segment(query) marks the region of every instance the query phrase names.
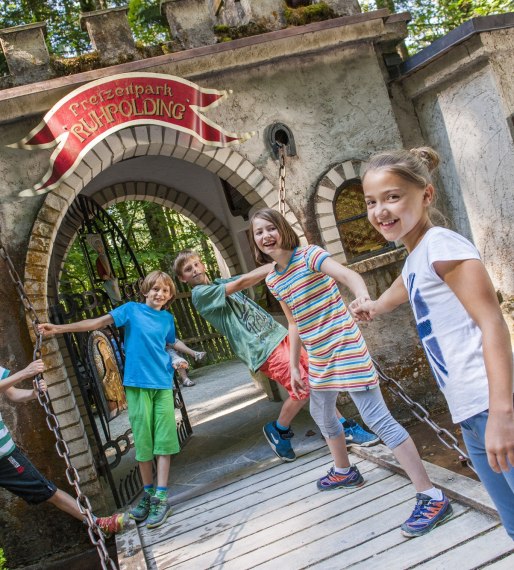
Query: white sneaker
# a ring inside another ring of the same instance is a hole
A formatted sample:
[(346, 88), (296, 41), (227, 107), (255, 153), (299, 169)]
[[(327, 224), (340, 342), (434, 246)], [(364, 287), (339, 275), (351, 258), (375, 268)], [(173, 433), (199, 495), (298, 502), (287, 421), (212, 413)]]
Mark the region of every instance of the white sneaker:
[(207, 352), (195, 351), (194, 357), (195, 361), (199, 361), (205, 358)]

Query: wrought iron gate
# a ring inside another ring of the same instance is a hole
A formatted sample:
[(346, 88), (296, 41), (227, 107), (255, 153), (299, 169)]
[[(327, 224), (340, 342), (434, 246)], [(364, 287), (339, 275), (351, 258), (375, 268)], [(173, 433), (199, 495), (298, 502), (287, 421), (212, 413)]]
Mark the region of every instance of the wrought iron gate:
[[(63, 335), (69, 359), (68, 365), (73, 368), (84, 406), (86, 424), (97, 467), (100, 473), (108, 482), (117, 506), (121, 507), (131, 501), (141, 491), (142, 483), (133, 450), (132, 431), (129, 424), (125, 398), (121, 382), (124, 362), (123, 343), (123, 332), (112, 325), (99, 331)], [(139, 291), (139, 285), (144, 273), (123, 233), (108, 214), (92, 200), (79, 195), (63, 221), (64, 227), (74, 227), (85, 259), (91, 286), (91, 290), (69, 293), (59, 293), (59, 280), (65, 255), (69, 248), (69, 237), (63, 236), (62, 244), (56, 241), (50, 267), (50, 275), (54, 277), (54, 302), (50, 309), (52, 322), (67, 323), (103, 315), (120, 303), (137, 299)], [(178, 383), (175, 382), (175, 401), (177, 428), (181, 448), (193, 433)], [(130, 281), (126, 270), (130, 262), (139, 279)], [(93, 254), (97, 255), (96, 264), (92, 258)]]

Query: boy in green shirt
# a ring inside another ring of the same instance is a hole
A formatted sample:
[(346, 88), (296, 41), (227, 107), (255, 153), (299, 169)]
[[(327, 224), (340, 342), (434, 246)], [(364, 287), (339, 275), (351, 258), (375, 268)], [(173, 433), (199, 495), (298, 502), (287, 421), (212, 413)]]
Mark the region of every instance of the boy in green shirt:
[[(174, 263), (174, 272), (178, 279), (192, 287), (192, 302), (202, 317), (227, 338), (235, 354), (254, 372), (258, 370), (284, 387), (289, 394), (276, 421), (270, 422), (262, 428), (266, 438), (276, 455), (284, 461), (294, 461), (296, 457), (290, 441), (294, 434), (290, 428), (291, 422), (308, 400), (309, 396), (308, 389), (297, 396), (291, 387), (288, 331), (242, 291), (262, 281), (271, 269), (271, 264), (257, 268), (244, 275), (226, 279), (216, 279), (212, 283), (207, 276), (205, 268), (197, 252), (190, 250), (183, 250), (177, 257)], [(341, 419), (345, 432), (347, 446), (355, 445), (368, 446), (378, 443), (380, 438), (368, 432), (352, 420)], [(308, 387), (308, 362), (306, 353), (302, 350), (301, 359), (301, 368), (303, 384)]]

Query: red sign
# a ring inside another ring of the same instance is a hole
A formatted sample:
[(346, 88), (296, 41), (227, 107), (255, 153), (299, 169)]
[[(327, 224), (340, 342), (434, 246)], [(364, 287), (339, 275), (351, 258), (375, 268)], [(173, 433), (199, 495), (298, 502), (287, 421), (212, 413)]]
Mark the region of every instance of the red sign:
[(9, 146), (28, 149), (43, 149), (57, 146), (50, 159), (50, 167), (42, 180), (31, 189), (20, 192), (20, 196), (30, 196), (45, 193), (56, 187), (75, 170), (84, 155), (100, 141), (115, 131), (132, 126), (153, 124), (173, 128), (192, 135), (204, 144), (219, 147), (245, 142), (253, 133), (236, 134), (227, 132), (200, 113), (218, 104), (229, 94), (225, 91), (202, 88), (184, 79), (168, 75), (149, 73), (133, 74), (121, 74), (89, 83), (75, 90), (56, 104), (45, 116), (41, 123), (19, 142)]

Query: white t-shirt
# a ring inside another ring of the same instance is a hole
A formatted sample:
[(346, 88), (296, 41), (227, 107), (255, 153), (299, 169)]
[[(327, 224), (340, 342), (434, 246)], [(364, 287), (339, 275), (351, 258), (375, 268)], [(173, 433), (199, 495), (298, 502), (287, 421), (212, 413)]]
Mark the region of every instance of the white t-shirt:
[(437, 383), (446, 398), (454, 423), (459, 423), (489, 408), (488, 384), (483, 355), (481, 330), (471, 318), (459, 300), (448, 286), (436, 273), (433, 264), (438, 261), (480, 259), (480, 255), (474, 245), (457, 233), (441, 227), (430, 228), (421, 241), (409, 255), (402, 271), (402, 276), (414, 314), (420, 338)]

